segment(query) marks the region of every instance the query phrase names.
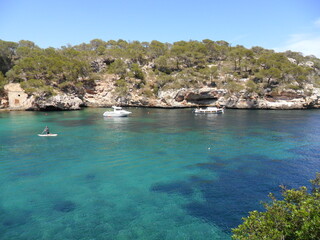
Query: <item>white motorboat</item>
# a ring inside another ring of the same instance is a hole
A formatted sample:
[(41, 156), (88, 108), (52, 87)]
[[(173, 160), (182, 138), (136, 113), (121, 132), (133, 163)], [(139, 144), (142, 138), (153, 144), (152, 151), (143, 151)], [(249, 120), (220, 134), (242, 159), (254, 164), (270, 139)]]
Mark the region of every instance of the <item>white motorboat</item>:
[(206, 108), (198, 108), (194, 110), (194, 113), (199, 114), (219, 114), (224, 113), (224, 108), (212, 107), (208, 107)]
[(112, 106), (113, 110), (114, 111), (108, 111), (104, 112), (103, 116), (106, 117), (126, 117), (132, 113), (132, 112), (127, 111), (122, 109), (122, 107)]

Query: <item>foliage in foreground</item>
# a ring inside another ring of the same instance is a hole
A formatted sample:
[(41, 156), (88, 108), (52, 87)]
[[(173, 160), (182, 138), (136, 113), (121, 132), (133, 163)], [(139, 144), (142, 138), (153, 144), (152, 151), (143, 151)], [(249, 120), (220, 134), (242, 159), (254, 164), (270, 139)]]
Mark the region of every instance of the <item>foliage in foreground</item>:
[(316, 178), (310, 181), (313, 186), (312, 192), (310, 194), (305, 186), (298, 189), (291, 189), (289, 190), (282, 186), (282, 192), (283, 200), (278, 200), (270, 193), (271, 202), (263, 204), (266, 210), (265, 212), (252, 211), (248, 217), (243, 218), (244, 222), (233, 230), (233, 239), (242, 240), (260, 240), (264, 239), (271, 240), (313, 240), (320, 239), (320, 173), (317, 173)]

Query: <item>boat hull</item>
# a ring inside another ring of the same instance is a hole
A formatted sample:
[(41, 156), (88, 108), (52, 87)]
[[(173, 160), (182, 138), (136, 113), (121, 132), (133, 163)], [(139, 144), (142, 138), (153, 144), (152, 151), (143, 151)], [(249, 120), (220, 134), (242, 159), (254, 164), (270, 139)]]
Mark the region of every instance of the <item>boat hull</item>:
[(221, 114), (224, 112), (222, 111), (199, 111), (197, 112), (195, 111), (196, 114)]
[(127, 111), (115, 112), (113, 112), (109, 111), (111, 112), (106, 112), (102, 115), (105, 117), (126, 117), (132, 113)]
[(220, 114), (224, 113), (224, 109), (220, 108), (213, 107), (209, 107), (205, 109), (195, 109), (194, 112), (196, 114)]

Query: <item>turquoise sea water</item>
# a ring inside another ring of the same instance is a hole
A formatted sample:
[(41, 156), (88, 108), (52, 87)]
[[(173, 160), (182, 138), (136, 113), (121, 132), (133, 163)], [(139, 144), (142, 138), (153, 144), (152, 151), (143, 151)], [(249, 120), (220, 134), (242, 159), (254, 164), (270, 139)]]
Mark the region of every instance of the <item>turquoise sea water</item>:
[[(105, 109), (85, 109), (81, 111), (63, 112), (0, 112), (0, 240), (65, 240), (146, 239), (230, 239), (230, 229), (241, 223), (241, 217), (247, 216), (248, 212), (255, 209), (261, 210), (260, 201), (265, 201), (269, 192), (279, 193), (278, 185), (283, 184), (291, 187), (306, 186), (320, 168), (320, 111), (315, 110), (301, 111), (264, 111), (228, 110), (222, 115), (194, 115), (190, 109), (172, 110), (130, 108), (133, 113), (129, 118), (102, 118)], [(52, 133), (58, 133), (58, 137), (42, 138), (37, 136), (47, 124)]]

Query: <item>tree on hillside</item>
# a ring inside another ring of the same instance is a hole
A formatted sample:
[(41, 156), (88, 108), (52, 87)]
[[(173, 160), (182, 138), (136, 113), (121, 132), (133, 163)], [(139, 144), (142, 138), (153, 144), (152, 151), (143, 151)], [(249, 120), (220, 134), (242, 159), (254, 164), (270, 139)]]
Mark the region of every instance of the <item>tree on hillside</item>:
[(301, 87), (306, 81), (307, 83), (307, 77), (311, 72), (312, 69), (311, 68), (307, 68), (300, 66), (292, 64), (292, 66), (287, 68), (285, 72), (285, 78), (287, 83), (293, 82), (297, 82)]
[(127, 72), (127, 66), (121, 59), (117, 59), (112, 63), (110, 64), (109, 68), (109, 72), (112, 73), (116, 74), (120, 76), (120, 78), (125, 78), (125, 76)]
[(178, 70), (176, 63), (176, 61), (172, 58), (171, 58), (166, 55), (162, 56), (161, 56), (156, 59), (155, 60), (155, 65), (156, 69), (164, 73), (169, 74), (173, 72), (174, 71)]
[(201, 43), (197, 41), (190, 41), (188, 42), (184, 41), (174, 42), (171, 52), (172, 56), (176, 58), (177, 60), (177, 67), (178, 69), (185, 66), (186, 67), (192, 67), (196, 66), (199, 67), (203, 67), (205, 62), (205, 58), (207, 53), (207, 50), (203, 43)]
[(214, 62), (219, 60), (218, 55), (219, 55), (218, 50), (218, 45), (213, 41), (209, 39), (205, 39), (202, 41), (207, 50), (208, 61), (210, 62)]
[(4, 74), (11, 69), (14, 65), (14, 58), (18, 44), (14, 42), (9, 42), (0, 40), (0, 72), (2, 72)]
[(258, 64), (260, 64), (261, 65), (263, 69), (276, 68), (282, 71), (283, 70), (292, 64), (287, 58), (287, 57), (280, 53), (266, 53), (262, 55), (261, 55), (259, 59), (258, 60)]
[(26, 40), (21, 40), (20, 42), (19, 40), (18, 46), (16, 50), (16, 58), (19, 59), (25, 57), (27, 57), (35, 51), (40, 49), (34, 42)]
[(4, 86), (7, 82), (7, 81), (2, 72), (0, 70), (0, 98), (3, 94), (4, 96), (5, 91), (4, 90)]
[(270, 85), (272, 79), (276, 80), (280, 78), (282, 74), (282, 73), (278, 68), (272, 67), (271, 68), (259, 70), (261, 71), (255, 75), (259, 78), (266, 79), (267, 81), (267, 85)]
[(136, 63), (143, 64), (146, 62), (146, 51), (147, 51), (145, 47), (138, 41), (133, 41), (128, 44), (127, 51), (127, 55), (132, 61)]
[(242, 46), (238, 45), (240, 46), (233, 47), (229, 52), (229, 57), (234, 63), (234, 71), (236, 71), (240, 73), (243, 71), (248, 72), (248, 69), (253, 66), (251, 66), (253, 62), (252, 62), (254, 54), (255, 53), (251, 50), (247, 49)]
[(149, 48), (149, 53), (152, 59), (153, 58), (157, 58), (161, 56), (165, 55), (168, 50), (168, 48), (165, 44), (155, 40), (154, 40), (150, 43)]
[(122, 39), (119, 39), (116, 44), (117, 46), (118, 47), (122, 49), (126, 49), (128, 46), (128, 42)]
[(179, 41), (174, 43), (170, 52), (172, 56), (176, 59), (176, 68), (179, 69), (181, 64), (183, 64), (185, 59), (185, 54), (187, 51), (187, 42), (183, 41)]
[(237, 47), (233, 47), (229, 53), (229, 57), (232, 62), (233, 60), (234, 66), (234, 71), (237, 71), (241, 69), (239, 69), (241, 62), (242, 58), (244, 54), (244, 47), (242, 46), (235, 46)]
[(270, 54), (274, 53), (274, 50), (265, 49), (259, 46), (255, 46), (251, 48), (251, 49), (256, 56), (260, 56), (264, 54)]
[(310, 181), (313, 187), (311, 192), (308, 191), (307, 187), (302, 187), (298, 189), (287, 189), (283, 186), (281, 186), (283, 200), (277, 200), (273, 194), (269, 195), (271, 202), (263, 204), (266, 210), (265, 212), (251, 211), (248, 217), (243, 218), (243, 223), (233, 230), (233, 234), (232, 238), (236, 240), (258, 240), (262, 239), (273, 240), (313, 240), (320, 239), (320, 173), (317, 173), (315, 179)]
[(105, 53), (106, 49), (106, 42), (100, 39), (94, 39), (90, 41), (90, 45), (92, 50), (94, 51), (99, 55), (103, 55)]
[(218, 56), (218, 60), (222, 61), (226, 60), (226, 59), (228, 55), (229, 50), (230, 52), (230, 44), (228, 42), (221, 40), (219, 41), (215, 41), (215, 42), (217, 45)]
[(83, 78), (87, 77), (90, 71), (90, 67), (87, 62), (77, 58), (78, 54), (73, 49), (68, 49), (60, 51), (53, 48), (41, 49), (36, 48), (36, 49), (30, 51), (27, 56), (22, 57), (16, 63), (14, 67), (7, 72), (7, 77), (9, 81), (14, 82), (26, 82), (30, 80), (34, 81), (37, 80), (43, 82), (47, 85), (56, 85), (66, 81), (73, 83), (78, 82), (80, 78), (85, 79)]
[(201, 74), (202, 73), (206, 79), (210, 81), (211, 84), (214, 80), (214, 79), (218, 77), (218, 67), (214, 66), (210, 66), (212, 67), (207, 67), (200, 70)]
[(298, 65), (300, 63), (304, 61), (304, 58), (302, 53), (300, 52), (294, 52), (289, 50), (285, 52), (284, 51), (284, 55), (289, 58), (292, 58), (296, 60), (296, 64)]
[(141, 80), (144, 80), (144, 74), (142, 70), (141, 69), (138, 64), (135, 63), (131, 65), (131, 69), (130, 69), (134, 77)]

